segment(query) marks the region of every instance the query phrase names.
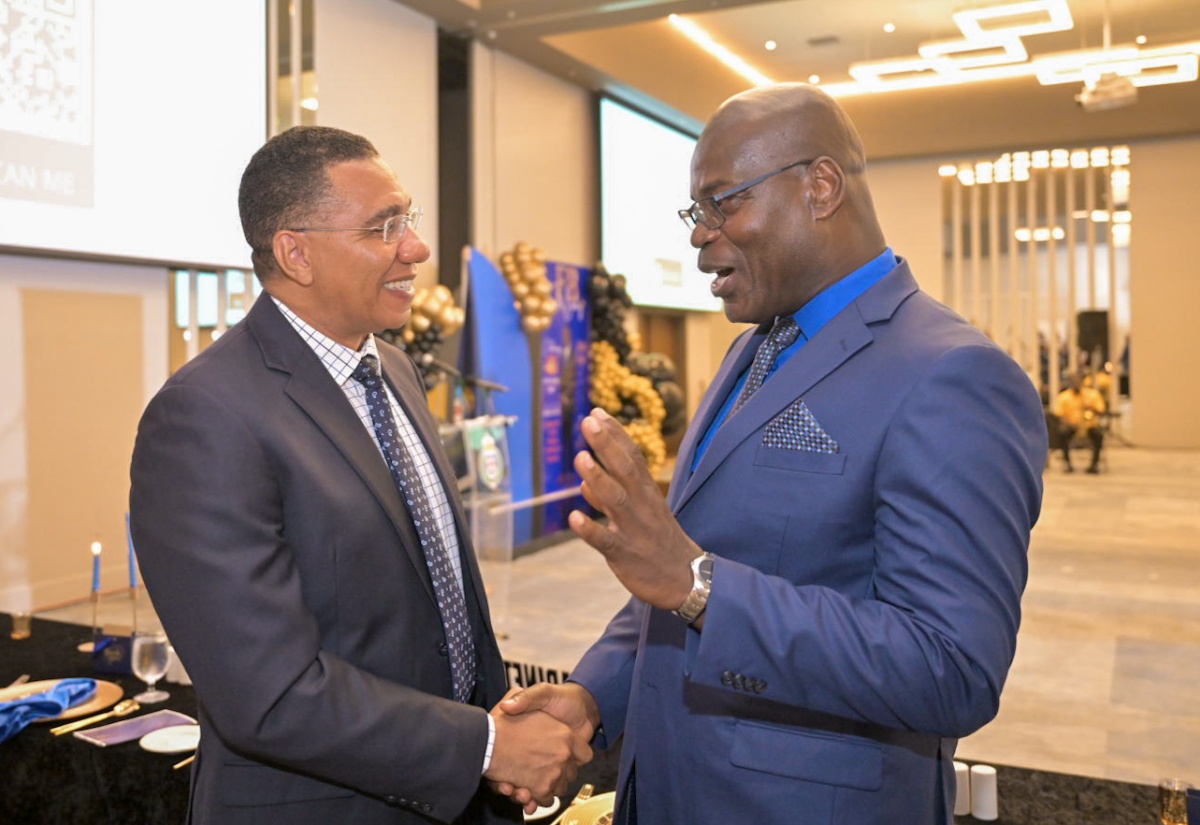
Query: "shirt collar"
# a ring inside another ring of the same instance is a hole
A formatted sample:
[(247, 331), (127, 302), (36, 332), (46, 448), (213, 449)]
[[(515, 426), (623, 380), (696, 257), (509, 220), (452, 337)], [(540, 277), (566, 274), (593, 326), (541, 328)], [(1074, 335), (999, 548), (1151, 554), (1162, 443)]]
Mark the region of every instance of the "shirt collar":
[(363, 356), (370, 354), (378, 358), (377, 344), (373, 335), (368, 334), (360, 350), (355, 350), (336, 341), (317, 330), (297, 315), (284, 303), (272, 295), (271, 298), (287, 320), (318, 357), (339, 386), (344, 386), (358, 366)]
[(876, 258), (826, 288), (793, 315), (805, 338), (811, 339), (819, 330), (856, 299), (896, 267), (897, 259), (892, 249), (888, 247)]

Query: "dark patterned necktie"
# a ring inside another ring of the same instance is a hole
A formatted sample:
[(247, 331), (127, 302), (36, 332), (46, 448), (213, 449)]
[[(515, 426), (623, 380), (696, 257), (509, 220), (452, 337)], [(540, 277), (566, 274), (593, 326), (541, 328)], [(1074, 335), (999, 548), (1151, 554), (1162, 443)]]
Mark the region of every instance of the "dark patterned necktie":
[(392, 475), (406, 504), (422, 545), (447, 639), (455, 700), (462, 702), (468, 701), (473, 690), (475, 651), (463, 593), (416, 467), (400, 436), (381, 377), (378, 359), (372, 355), (364, 355), (352, 377), (364, 385), (372, 424)]
[(797, 340), (801, 330), (792, 316), (778, 317), (766, 338), (758, 348), (745, 383), (739, 396), (730, 414), (736, 413), (762, 385), (773, 367), (778, 355)]

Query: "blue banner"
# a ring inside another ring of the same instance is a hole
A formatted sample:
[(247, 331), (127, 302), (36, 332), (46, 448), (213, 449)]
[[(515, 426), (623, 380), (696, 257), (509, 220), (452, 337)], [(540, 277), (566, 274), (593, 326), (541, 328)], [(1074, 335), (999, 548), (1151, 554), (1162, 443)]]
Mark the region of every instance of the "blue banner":
[[(573, 467), (574, 454), (587, 447), (580, 430), (581, 421), (589, 410), (589, 347), (590, 309), (587, 286), (591, 274), (589, 270), (567, 264), (547, 262), (547, 274), (558, 309), (548, 329), (542, 334), (541, 355), (541, 396), (543, 493), (552, 493), (578, 486), (580, 480)], [(545, 505), (544, 533), (566, 529), (569, 511), (586, 505), (581, 495)]]

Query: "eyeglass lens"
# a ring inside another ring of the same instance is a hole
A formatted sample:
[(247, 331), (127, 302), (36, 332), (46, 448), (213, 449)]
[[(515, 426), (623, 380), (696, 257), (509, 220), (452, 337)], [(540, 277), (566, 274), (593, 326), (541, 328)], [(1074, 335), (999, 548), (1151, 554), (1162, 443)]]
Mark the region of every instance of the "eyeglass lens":
[(383, 225), (382, 239), (386, 243), (397, 241), (402, 238), (407, 228), (411, 226), (414, 230), (418, 228), (423, 212), (422, 208), (414, 207), (408, 213), (391, 217)]

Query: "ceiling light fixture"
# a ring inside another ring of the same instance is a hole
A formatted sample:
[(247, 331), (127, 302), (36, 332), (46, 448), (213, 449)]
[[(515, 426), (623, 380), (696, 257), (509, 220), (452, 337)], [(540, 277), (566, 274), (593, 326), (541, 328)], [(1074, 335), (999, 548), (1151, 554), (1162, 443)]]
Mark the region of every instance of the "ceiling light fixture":
[(967, 40), (985, 40), (991, 37), (1019, 37), (1070, 30), (1075, 26), (1066, 0), (1025, 0), (1027, 1), (957, 12), (951, 15)]
[(671, 14), (667, 17), (675, 27), (696, 44), (715, 57), (729, 68), (757, 86), (773, 85), (773, 80), (751, 66), (744, 60), (733, 53), (726, 47), (718, 43), (705, 31), (695, 23), (676, 14)]
[[(1088, 49), (1030, 58), (1022, 38), (1072, 29), (1075, 25), (1065, 0), (1024, 0), (1020, 2), (959, 12), (952, 16), (963, 34), (963, 39), (930, 41), (919, 45), (918, 56), (858, 62), (848, 68), (853, 81), (822, 86), (834, 97), (876, 92), (931, 88), (973, 82), (1035, 76), (1044, 86), (1059, 83), (1083, 83), (1090, 90), (1102, 83), (1126, 88), (1194, 81), (1200, 78), (1200, 41), (1177, 43), (1146, 49), (1131, 45)], [(1097, 107), (1111, 104), (1102, 91)]]

